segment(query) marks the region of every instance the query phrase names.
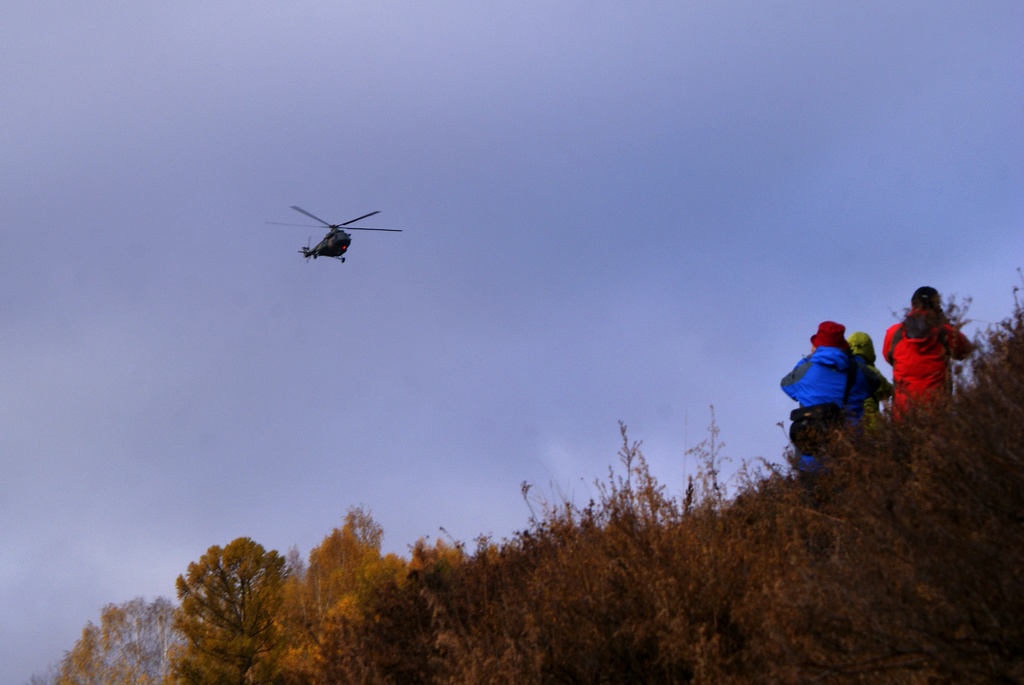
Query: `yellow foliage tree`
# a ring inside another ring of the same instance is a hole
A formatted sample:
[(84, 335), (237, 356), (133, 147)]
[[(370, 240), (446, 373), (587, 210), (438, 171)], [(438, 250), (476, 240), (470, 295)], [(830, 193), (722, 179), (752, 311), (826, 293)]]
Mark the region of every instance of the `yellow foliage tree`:
[(174, 663), (174, 673), (179, 683), (192, 685), (258, 685), (278, 682), (281, 645), (277, 632), (277, 616), (282, 600), (282, 587), (285, 577), (285, 559), (275, 551), (268, 552), (249, 538), (238, 538), (223, 548), (214, 545), (196, 562), (189, 564), (186, 575), (177, 577), (177, 592), (182, 605), (174, 623), (185, 637), (185, 644)]
[(171, 601), (161, 597), (150, 604), (140, 597), (120, 605), (109, 604), (103, 609), (99, 627), (89, 622), (82, 632), (82, 636), (61, 661), (54, 681), (55, 685), (82, 685), (86, 684), (119, 685), (158, 685), (169, 674), (169, 653), (181, 640), (180, 635), (173, 629), (172, 622), (175, 608)]
[(347, 512), (343, 526), (332, 531), (310, 552), (308, 567), (295, 556), (290, 559), (291, 568), (284, 592), (285, 602), (281, 617), (281, 628), (287, 638), (283, 666), (286, 681), (300, 683), (320, 682), (327, 661), (335, 657), (334, 640), (326, 639), (335, 633), (339, 625), (351, 625), (363, 620), (366, 600), (372, 590), (382, 582), (405, 577), (405, 563), (394, 555), (381, 556), (382, 530), (367, 511), (355, 507)]

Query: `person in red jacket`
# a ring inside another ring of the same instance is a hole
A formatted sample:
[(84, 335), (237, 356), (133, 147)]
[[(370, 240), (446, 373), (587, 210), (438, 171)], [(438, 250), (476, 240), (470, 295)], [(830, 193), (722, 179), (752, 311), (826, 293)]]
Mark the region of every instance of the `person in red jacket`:
[(883, 345), (883, 356), (893, 367), (894, 390), (893, 409), (897, 414), (911, 403), (923, 402), (951, 392), (952, 386), (949, 366), (950, 360), (965, 358), (973, 349), (972, 343), (955, 327), (949, 323), (942, 309), (940, 296), (935, 288), (924, 286), (916, 290), (912, 297), (910, 310), (903, 321), (890, 327), (886, 332)]

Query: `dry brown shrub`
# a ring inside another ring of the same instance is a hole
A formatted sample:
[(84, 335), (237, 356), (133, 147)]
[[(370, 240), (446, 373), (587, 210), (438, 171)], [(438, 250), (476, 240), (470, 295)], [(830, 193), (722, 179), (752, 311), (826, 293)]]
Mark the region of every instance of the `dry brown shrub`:
[(736, 497), (727, 499), (719, 479), (720, 449), (713, 421), (708, 440), (693, 451), (704, 465), (680, 500), (669, 495), (649, 471), (638, 443), (630, 442), (622, 428), (621, 470), (599, 485), (596, 499), (581, 507), (565, 500), (545, 507), (529, 528), (498, 544), (482, 537), (473, 553), (447, 556), (420, 545), (404, 581), (376, 587), (360, 610), (361, 621), (339, 626), (334, 634), (344, 661), (335, 664), (335, 682), (483, 684), (628, 683), (770, 684), (781, 683), (1016, 683), (1024, 680), (1024, 332), (1021, 307), (980, 341), (982, 350), (963, 372), (955, 399), (912, 411), (896, 423), (886, 418), (872, 431), (839, 436), (826, 470), (811, 481), (765, 468), (747, 472)]
[(890, 421), (865, 435), (848, 435), (839, 443), (831, 470), (815, 483), (813, 516), (804, 517), (804, 534), (813, 553), (807, 584), (785, 583), (772, 610), (778, 612), (770, 621), (803, 616), (805, 623), (786, 644), (780, 641), (774, 661), (785, 659), (796, 666), (795, 682), (813, 677), (830, 682), (1020, 682), (1024, 672), (1024, 530), (1020, 507), (1024, 493), (1024, 341), (1020, 308), (1012, 318), (988, 333), (954, 400), (918, 408), (897, 422)]

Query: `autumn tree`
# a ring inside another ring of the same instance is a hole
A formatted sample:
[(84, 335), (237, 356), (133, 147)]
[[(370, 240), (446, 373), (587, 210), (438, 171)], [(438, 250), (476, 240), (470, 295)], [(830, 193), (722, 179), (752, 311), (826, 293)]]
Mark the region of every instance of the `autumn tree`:
[(173, 628), (174, 605), (169, 599), (159, 598), (150, 603), (140, 597), (120, 605), (110, 604), (103, 608), (99, 627), (89, 621), (82, 632), (82, 636), (64, 656), (52, 681), (56, 685), (82, 685), (86, 684), (121, 685), (155, 685), (162, 682), (169, 672), (169, 655), (173, 647), (181, 642), (181, 637)]
[(342, 648), (335, 638), (344, 627), (364, 621), (368, 601), (380, 584), (404, 577), (406, 571), (404, 562), (394, 555), (381, 556), (383, 528), (373, 520), (370, 513), (359, 508), (352, 508), (346, 514), (343, 526), (335, 529), (310, 553), (308, 565), (303, 564), (296, 553), (289, 560), (291, 570), (285, 588), (285, 606), (282, 612), (282, 626), (286, 634), (287, 651), (285, 671), (289, 682), (325, 682), (325, 674), (331, 672), (331, 664), (338, 660), (338, 650)]
[(213, 546), (196, 562), (189, 564), (186, 575), (178, 577), (176, 584), (181, 606), (174, 623), (185, 639), (185, 644), (174, 664), (175, 675), (181, 683), (199, 685), (253, 685), (277, 682), (280, 647), (275, 620), (281, 603), (281, 592), (285, 574), (285, 560), (275, 551), (268, 552), (253, 540), (242, 537), (223, 547)]

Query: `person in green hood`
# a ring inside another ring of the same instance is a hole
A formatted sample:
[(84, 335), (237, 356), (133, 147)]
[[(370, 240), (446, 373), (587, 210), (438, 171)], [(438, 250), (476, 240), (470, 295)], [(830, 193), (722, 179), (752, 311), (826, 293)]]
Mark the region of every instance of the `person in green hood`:
[(876, 358), (873, 342), (870, 336), (864, 332), (854, 332), (847, 339), (851, 354), (862, 359), (869, 368), (876, 372), (881, 383), (873, 395), (867, 398), (864, 403), (864, 425), (869, 428), (876, 424), (880, 411), (880, 403), (892, 397), (893, 393), (893, 386), (878, 370), (874, 365)]

